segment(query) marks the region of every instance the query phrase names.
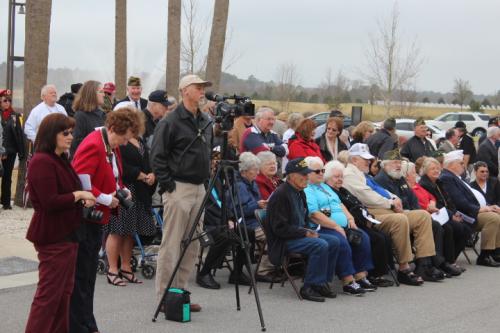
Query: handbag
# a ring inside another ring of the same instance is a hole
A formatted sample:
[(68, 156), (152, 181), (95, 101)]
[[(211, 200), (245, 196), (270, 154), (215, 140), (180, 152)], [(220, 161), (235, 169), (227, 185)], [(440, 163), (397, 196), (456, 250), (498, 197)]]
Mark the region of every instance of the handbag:
[(362, 238), (362, 232), (359, 230), (350, 228), (346, 228), (345, 230), (346, 234), (346, 237), (348, 241), (351, 246), (358, 246), (361, 244)]

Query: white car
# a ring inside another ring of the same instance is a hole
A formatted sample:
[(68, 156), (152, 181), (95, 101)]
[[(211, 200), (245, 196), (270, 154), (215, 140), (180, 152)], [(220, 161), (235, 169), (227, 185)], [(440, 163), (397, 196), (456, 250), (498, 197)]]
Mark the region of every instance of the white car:
[[(396, 119), (396, 135), (405, 137), (408, 139), (414, 136), (414, 125), (415, 119), (402, 118), (400, 119)], [(432, 138), (437, 144), (445, 138), (445, 133), (434, 125), (430, 124), (426, 120), (426, 124), (432, 133)]]
[(474, 136), (483, 136), (486, 134), (486, 130), (488, 126), (488, 122), (490, 118), (489, 115), (478, 112), (452, 112), (450, 113), (446, 113), (438, 117), (433, 120), (427, 120), (426, 123), (432, 125), (439, 128), (444, 131), (450, 128), (454, 127), (457, 121), (461, 121), (465, 123), (468, 131), (470, 133)]

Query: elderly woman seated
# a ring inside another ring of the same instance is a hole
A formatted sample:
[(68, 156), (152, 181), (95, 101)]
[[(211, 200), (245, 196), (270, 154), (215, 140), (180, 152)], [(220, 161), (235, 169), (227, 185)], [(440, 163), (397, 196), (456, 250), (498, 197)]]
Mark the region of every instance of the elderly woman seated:
[(339, 197), (342, 202), (354, 218), (356, 225), (368, 234), (372, 251), (372, 259), (374, 267), (369, 273), (369, 281), (376, 286), (381, 287), (388, 287), (393, 285), (393, 282), (382, 277), (388, 273), (388, 268), (394, 268), (394, 263), (392, 249), (392, 243), (389, 236), (380, 231), (372, 227), (372, 222), (368, 220), (369, 213), (367, 207), (362, 204), (356, 197), (343, 187), (343, 173), (345, 168), (343, 164), (338, 161), (330, 161), (325, 166), (324, 182), (332, 188)]
[[(249, 152), (243, 152), (239, 158), (239, 175), (237, 181), (237, 187), (238, 195), (243, 213), (244, 220), (247, 228), (254, 231), (256, 241), (265, 244), (266, 241), (264, 232), (261, 225), (258, 222), (255, 216), (255, 209), (266, 209), (268, 200), (262, 200), (256, 181), (255, 181), (260, 169), (261, 162), (255, 155)], [(267, 274), (275, 267), (270, 263), (267, 255), (263, 255), (256, 277), (257, 281), (266, 282), (271, 282), (271, 277)], [(233, 203), (230, 197), (228, 200), (229, 206), (233, 211)], [(237, 214), (240, 214), (240, 208), (236, 207)], [(227, 197), (230, 194), (226, 193)]]
[(260, 172), (257, 176), (255, 180), (259, 189), (261, 196), (262, 200), (267, 200), (277, 187), (283, 182), (277, 175), (278, 166), (275, 154), (269, 151), (263, 151), (259, 153), (258, 152), (257, 157), (260, 161)]
[[(328, 234), (336, 237), (340, 242), (340, 250), (337, 262), (336, 273), (343, 282), (343, 291), (347, 294), (359, 296), (363, 294), (367, 291), (373, 291), (377, 288), (367, 279), (367, 271), (373, 268), (370, 243), (368, 235), (363, 231), (357, 227), (352, 216), (346, 208), (341, 202), (339, 197), (328, 185), (323, 182), (324, 166), (323, 161), (318, 157), (308, 157), (305, 159), (312, 172), (308, 175), (309, 183), (307, 187), (304, 191), (306, 195), (309, 214), (311, 221), (318, 226), (320, 234)], [(346, 237), (347, 228), (358, 230), (361, 237), (360, 243), (356, 245), (350, 245)]]
[(408, 184), (413, 190), (417, 198), (421, 208), (427, 210), (430, 214), (437, 213), (444, 207), (447, 212), (448, 220), (439, 222), (433, 218), (433, 232), (436, 251), (436, 255), (433, 259), (433, 263), (436, 265), (450, 277), (460, 275), (463, 269), (456, 264), (456, 259), (465, 247), (466, 240), (470, 237), (470, 230), (462, 221), (460, 216), (456, 213), (456, 209), (451, 202), (447, 202), (445, 193), (440, 185), (439, 176), (441, 172), (441, 167), (439, 162), (435, 158), (426, 157), (423, 161), (420, 170), (421, 175), (420, 182), (417, 184), (417, 176), (415, 166), (412, 162), (406, 162), (403, 168), (403, 175), (406, 179)]

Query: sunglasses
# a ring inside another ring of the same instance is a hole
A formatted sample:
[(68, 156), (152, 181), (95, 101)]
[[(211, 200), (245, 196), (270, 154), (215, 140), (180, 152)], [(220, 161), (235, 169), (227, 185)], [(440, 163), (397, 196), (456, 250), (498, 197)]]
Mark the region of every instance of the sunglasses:
[(73, 134), (73, 131), (71, 130), (64, 130), (62, 133), (64, 137), (66, 137)]
[(320, 169), (316, 170), (312, 170), (312, 172), (316, 173), (318, 175), (322, 173), (325, 173), (325, 169)]
[(7, 103), (11, 103), (11, 100), (7, 99), (5, 99), (0, 102)]

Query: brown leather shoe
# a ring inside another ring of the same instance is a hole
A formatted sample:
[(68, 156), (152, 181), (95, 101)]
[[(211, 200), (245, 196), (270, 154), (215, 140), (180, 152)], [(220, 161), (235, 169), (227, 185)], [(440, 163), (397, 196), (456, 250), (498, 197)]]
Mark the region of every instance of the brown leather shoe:
[(190, 311), (193, 312), (200, 312), (202, 308), (199, 304), (191, 303), (190, 306)]

